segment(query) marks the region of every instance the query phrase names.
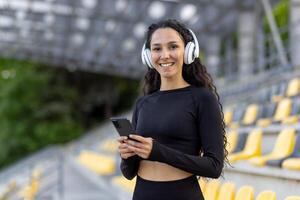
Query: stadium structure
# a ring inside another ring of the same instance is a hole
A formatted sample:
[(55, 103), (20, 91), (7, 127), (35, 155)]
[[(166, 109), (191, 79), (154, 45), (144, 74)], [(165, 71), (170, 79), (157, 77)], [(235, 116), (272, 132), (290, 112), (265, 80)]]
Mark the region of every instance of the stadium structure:
[[(144, 0), (0, 0), (0, 57), (29, 60), (53, 66), (66, 68), (72, 71), (82, 71), (141, 79), (146, 69), (142, 64), (140, 56), (148, 24), (162, 19), (174, 18), (183, 22), (194, 31), (198, 38), (201, 50), (201, 58), (215, 81), (222, 100), (228, 140), (229, 160), (232, 166), (226, 166), (223, 177), (216, 180), (199, 179), (206, 200), (225, 200), (225, 195), (229, 199), (241, 200), (254, 199), (280, 199), (285, 200), (300, 199), (300, 66), (300, 0)], [(63, 146), (53, 145), (23, 159), (0, 172), (0, 199), (39, 199), (84, 200), (88, 199), (115, 200), (130, 200), (136, 180), (127, 180), (122, 176), (119, 168), (120, 158), (117, 152), (116, 134), (111, 122), (108, 120), (96, 129), (91, 130), (83, 137)], [(132, 109), (122, 115), (131, 118)]]

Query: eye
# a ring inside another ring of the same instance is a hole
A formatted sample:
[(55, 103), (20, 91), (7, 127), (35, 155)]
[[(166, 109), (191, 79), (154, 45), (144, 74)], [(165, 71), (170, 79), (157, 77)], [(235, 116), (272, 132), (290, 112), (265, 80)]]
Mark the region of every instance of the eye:
[(160, 51), (161, 48), (159, 47), (154, 47), (154, 49), (153, 47), (151, 51)]
[(170, 45), (170, 49), (177, 49), (178, 47), (179, 46), (175, 44), (171, 44), (173, 45)]

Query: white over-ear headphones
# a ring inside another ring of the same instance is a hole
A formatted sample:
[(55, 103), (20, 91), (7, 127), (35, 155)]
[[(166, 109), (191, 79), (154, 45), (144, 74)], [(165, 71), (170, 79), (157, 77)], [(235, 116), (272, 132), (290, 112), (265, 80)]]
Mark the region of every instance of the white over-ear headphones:
[[(184, 56), (184, 63), (187, 64), (191, 64), (195, 59), (195, 58), (199, 57), (199, 46), (198, 41), (195, 35), (191, 29), (188, 29), (191, 34), (193, 38), (193, 41), (187, 43), (186, 47), (185, 45)], [(149, 48), (146, 48), (146, 43), (144, 43), (141, 54), (142, 61), (144, 65), (146, 65), (151, 68), (154, 68), (151, 57), (151, 52)]]

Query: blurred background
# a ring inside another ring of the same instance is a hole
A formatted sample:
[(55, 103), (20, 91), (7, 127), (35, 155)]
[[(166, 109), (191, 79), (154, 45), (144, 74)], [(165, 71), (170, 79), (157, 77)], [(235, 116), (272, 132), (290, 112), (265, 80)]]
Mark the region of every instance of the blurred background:
[(300, 0), (98, 0), (0, 0), (0, 200), (16, 199), (115, 200), (131, 199), (135, 180), (130, 181), (121, 176), (119, 166), (120, 158), (117, 152), (116, 139), (118, 135), (108, 118), (114, 116), (123, 116), (131, 119), (133, 103), (140, 94), (141, 81), (147, 68), (142, 65), (140, 54), (147, 28), (151, 23), (170, 18), (178, 19), (194, 31), (199, 41), (200, 49), (200, 58), (213, 78), (221, 98), (227, 130), (229, 158), (232, 165), (226, 167), (223, 177), (217, 180), (200, 179), (201, 188), (207, 200), (225, 200), (224, 190), (231, 200), (264, 199), (287, 199), (291, 196), (300, 196), (300, 137), (299, 133), (300, 101)]

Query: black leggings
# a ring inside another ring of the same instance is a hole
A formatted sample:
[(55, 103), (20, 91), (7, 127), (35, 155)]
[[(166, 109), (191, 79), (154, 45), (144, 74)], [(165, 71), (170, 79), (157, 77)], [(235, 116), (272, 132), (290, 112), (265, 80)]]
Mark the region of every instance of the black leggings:
[(138, 176), (137, 177), (135, 189), (133, 195), (133, 200), (204, 200), (198, 181), (195, 175), (183, 179), (172, 181), (156, 181), (146, 180)]

